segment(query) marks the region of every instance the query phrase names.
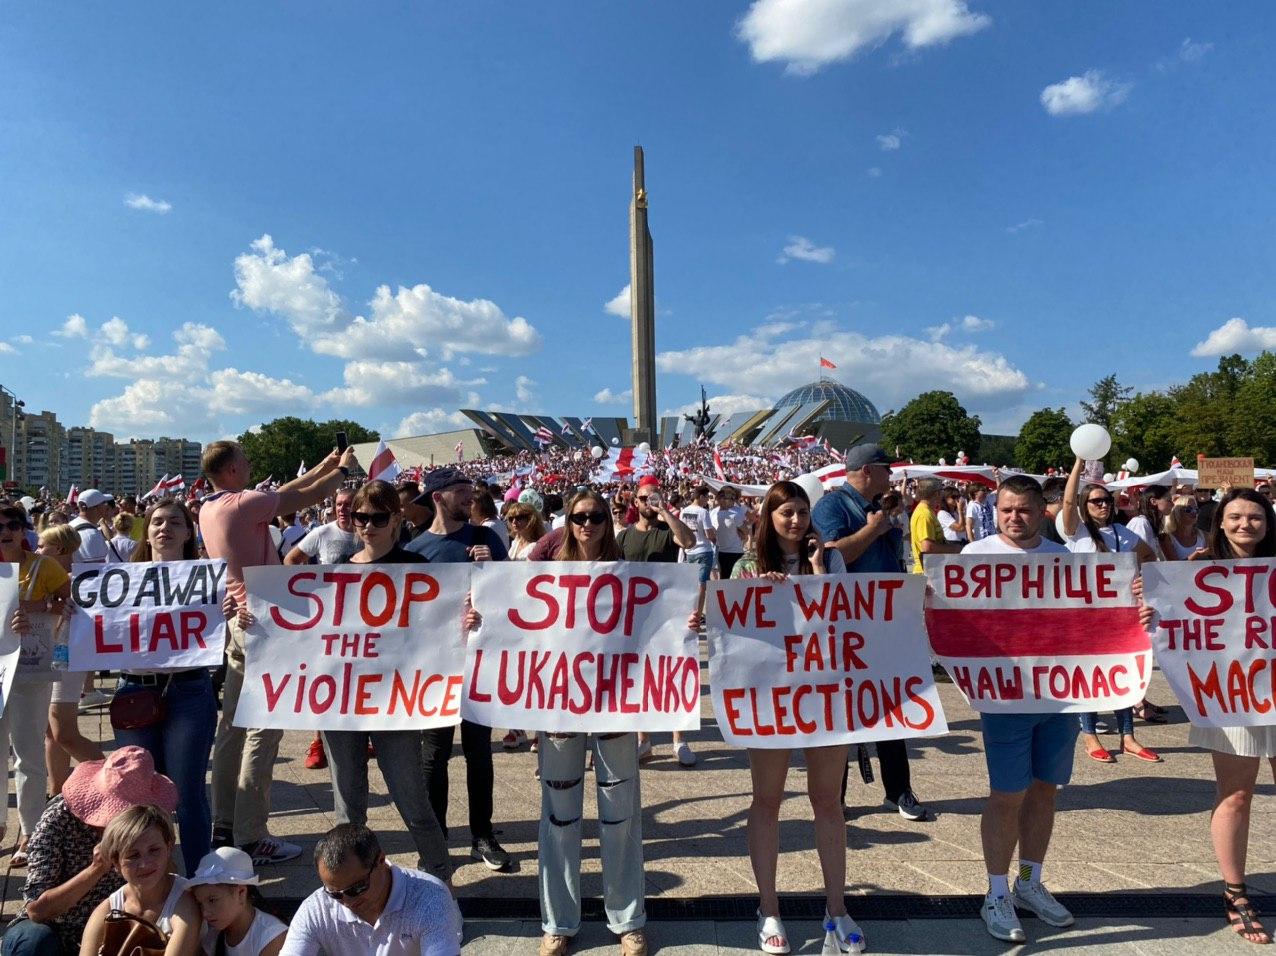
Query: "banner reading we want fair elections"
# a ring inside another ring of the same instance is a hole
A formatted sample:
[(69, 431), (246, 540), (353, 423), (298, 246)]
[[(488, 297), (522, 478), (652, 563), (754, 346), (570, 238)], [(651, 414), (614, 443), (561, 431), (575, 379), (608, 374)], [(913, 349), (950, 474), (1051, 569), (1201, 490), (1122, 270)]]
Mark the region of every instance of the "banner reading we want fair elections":
[(700, 724), (700, 666), (697, 634), (686, 626), (698, 598), (698, 572), (690, 565), (618, 562), (486, 562), (473, 565), (473, 605), (483, 616), (483, 626), (470, 638), (462, 716), (485, 726), (513, 727), (564, 733), (696, 730)]
[(975, 710), (987, 713), (1109, 711), (1139, 703), (1150, 679), (1151, 649), (1133, 592), (1136, 558), (1130, 553), (1070, 554), (997, 554), (927, 555), (925, 570), (929, 589), (925, 622), (933, 651)]
[(847, 574), (792, 577), (782, 583), (759, 579), (716, 582), (710, 585), (706, 610), (710, 649), (710, 671), (714, 710), (725, 741), (739, 747), (785, 749), (944, 734), (948, 730), (933, 678), (922, 620), (923, 581), (917, 576), (898, 574)]
[(250, 567), (244, 570), (249, 609), (255, 619), (245, 634), (245, 681), (234, 720), (235, 726), (284, 729), (357, 730), (423, 729), (459, 724), (465, 650), (462, 621), (470, 574), (467, 564), (350, 564), (335, 566)]
[(1155, 563), (1144, 568), (1144, 599), (1157, 613), (1152, 639), (1159, 665), (1192, 724), (1214, 727), (1276, 725), (1276, 635), (1276, 561), (1265, 559)]

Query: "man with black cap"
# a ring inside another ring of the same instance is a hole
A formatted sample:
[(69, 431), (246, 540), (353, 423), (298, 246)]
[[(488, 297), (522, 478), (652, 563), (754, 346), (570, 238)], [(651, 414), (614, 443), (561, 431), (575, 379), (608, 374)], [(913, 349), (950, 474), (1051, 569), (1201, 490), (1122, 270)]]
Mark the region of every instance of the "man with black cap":
[[(848, 450), (845, 461), (847, 479), (845, 485), (819, 499), (812, 512), (812, 524), (828, 545), (838, 548), (846, 564), (847, 573), (903, 573), (902, 532), (893, 526), (877, 502), (890, 486), (891, 460), (877, 444), (860, 444)], [(912, 822), (926, 819), (926, 810), (913, 793), (906, 743), (902, 740), (878, 741), (876, 745), (887, 803), (896, 807), (901, 816)], [(843, 798), (845, 802), (846, 777), (844, 773)]]
[[(407, 544), (406, 548), (435, 563), (451, 563), (508, 559), (507, 551), (494, 530), (469, 523), (475, 490), (473, 482), (457, 469), (445, 466), (427, 473), (421, 483), (422, 493), (415, 503), (433, 508), (433, 523)], [(461, 739), (466, 769), (472, 856), (494, 871), (506, 871), (511, 858), (496, 839), (492, 823), (494, 776), (491, 746), (491, 728), (462, 719)], [(453, 746), (455, 727), (450, 726), (423, 731), (423, 758), (431, 804), (445, 836), (449, 833), (446, 821), (449, 788), (447, 767)]]

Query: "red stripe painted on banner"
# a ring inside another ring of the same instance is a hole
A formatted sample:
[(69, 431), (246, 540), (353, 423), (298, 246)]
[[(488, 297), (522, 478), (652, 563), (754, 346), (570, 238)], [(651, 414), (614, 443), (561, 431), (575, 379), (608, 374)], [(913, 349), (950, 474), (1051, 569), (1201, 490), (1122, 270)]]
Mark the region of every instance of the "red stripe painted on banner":
[(1132, 653), (1150, 650), (1150, 640), (1139, 623), (1137, 607), (1106, 608), (993, 609), (979, 610), (927, 609), (925, 613), (928, 633), (934, 653), (942, 657), (986, 658), (1032, 656), (1056, 657)]

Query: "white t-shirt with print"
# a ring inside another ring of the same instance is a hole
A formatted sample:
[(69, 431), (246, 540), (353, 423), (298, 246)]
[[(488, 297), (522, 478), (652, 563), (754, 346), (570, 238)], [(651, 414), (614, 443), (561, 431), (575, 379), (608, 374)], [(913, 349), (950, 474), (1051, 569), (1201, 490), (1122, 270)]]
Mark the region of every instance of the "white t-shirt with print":
[[(1100, 534), (1109, 552), (1117, 552), (1134, 553), (1141, 542), (1141, 538), (1122, 524), (1113, 524), (1100, 529)], [(1079, 522), (1076, 533), (1070, 537), (1065, 532), (1063, 522), (1063, 511), (1056, 518), (1056, 528), (1061, 538), (1065, 539), (1067, 550), (1076, 553), (1096, 553), (1098, 550), (1083, 521)]]
[(1045, 537), (1040, 537), (1038, 546), (1031, 548), (1021, 548), (1005, 541), (1000, 533), (976, 540), (966, 545), (962, 550), (961, 554), (1029, 554), (1052, 553), (1068, 553), (1067, 548)]
[(696, 540), (695, 545), (685, 552), (690, 555), (699, 555), (713, 552), (715, 546), (708, 536), (708, 531), (712, 528), (709, 510), (693, 504), (683, 507), (678, 518), (694, 533)]
[(317, 559), (317, 564), (326, 565), (346, 563), (351, 556), (361, 550), (362, 544), (355, 533), (343, 531), (336, 523), (332, 522), (318, 527), (308, 533), (295, 546), (309, 557)]

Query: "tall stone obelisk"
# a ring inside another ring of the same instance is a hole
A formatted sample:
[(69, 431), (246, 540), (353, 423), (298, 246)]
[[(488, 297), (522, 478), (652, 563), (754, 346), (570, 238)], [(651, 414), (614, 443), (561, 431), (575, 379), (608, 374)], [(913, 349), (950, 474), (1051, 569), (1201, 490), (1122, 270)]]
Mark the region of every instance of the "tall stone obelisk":
[(634, 154), (633, 194), (630, 207), (630, 269), (633, 403), (635, 423), (633, 441), (655, 443), (657, 432), (655, 375), (653, 245), (648, 226), (648, 201), (645, 187), (644, 156), (642, 148), (636, 145)]

